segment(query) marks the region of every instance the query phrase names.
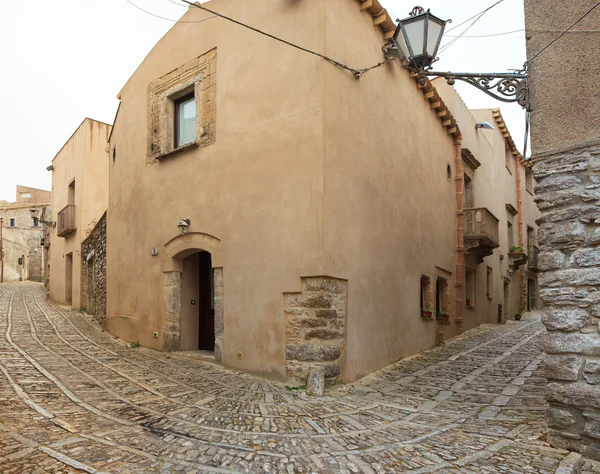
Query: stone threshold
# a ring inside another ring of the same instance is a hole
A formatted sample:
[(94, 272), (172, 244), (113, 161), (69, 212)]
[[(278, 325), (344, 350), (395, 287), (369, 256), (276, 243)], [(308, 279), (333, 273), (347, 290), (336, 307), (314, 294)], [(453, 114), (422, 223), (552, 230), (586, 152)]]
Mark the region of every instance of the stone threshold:
[(179, 351), (169, 352), (168, 355), (175, 358), (200, 361), (212, 363), (216, 363), (215, 358), (214, 352), (210, 351), (200, 350), (191, 350), (187, 351)]

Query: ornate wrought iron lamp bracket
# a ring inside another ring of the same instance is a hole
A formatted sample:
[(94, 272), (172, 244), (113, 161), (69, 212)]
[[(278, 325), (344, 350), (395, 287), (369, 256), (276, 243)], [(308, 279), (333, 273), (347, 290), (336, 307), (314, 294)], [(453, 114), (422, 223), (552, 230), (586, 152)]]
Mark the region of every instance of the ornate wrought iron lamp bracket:
[(500, 73), (458, 73), (423, 70), (417, 71), (419, 75), (419, 82), (424, 85), (427, 77), (441, 77), (445, 78), (448, 84), (453, 85), (457, 79), (474, 86), (488, 95), (500, 101), (509, 103), (516, 102), (528, 111), (530, 110), (528, 79), (527, 69), (529, 68), (527, 62), (522, 69), (514, 72)]

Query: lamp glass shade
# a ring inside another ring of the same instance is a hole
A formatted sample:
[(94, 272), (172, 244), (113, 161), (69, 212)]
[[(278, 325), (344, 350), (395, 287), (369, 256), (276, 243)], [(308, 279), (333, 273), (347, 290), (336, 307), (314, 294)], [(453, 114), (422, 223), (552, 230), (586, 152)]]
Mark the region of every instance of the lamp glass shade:
[(36, 218), (37, 218), (39, 214), (39, 210), (37, 209), (30, 209), (31, 217), (35, 219)]
[(426, 49), (424, 30), (425, 26), (425, 16), (420, 16), (420, 18), (415, 19), (415, 20), (404, 24), (404, 30), (407, 41), (413, 56), (418, 56), (425, 53)]
[(434, 62), (444, 31), (447, 22), (432, 15), (428, 11), (423, 13), (415, 15), (400, 21), (394, 37), (397, 46), (407, 62), (418, 69), (428, 68)]

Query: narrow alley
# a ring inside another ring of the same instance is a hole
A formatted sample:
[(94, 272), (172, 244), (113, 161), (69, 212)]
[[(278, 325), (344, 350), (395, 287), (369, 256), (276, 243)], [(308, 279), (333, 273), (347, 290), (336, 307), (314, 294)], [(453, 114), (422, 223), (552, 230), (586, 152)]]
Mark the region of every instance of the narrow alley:
[(85, 315), (58, 307), (46, 300), (41, 284), (0, 285), (0, 409), (4, 417), (0, 427), (0, 464), (2, 473), (112, 472), (117, 473), (145, 472), (226, 473), (241, 472), (328, 473), (441, 472), (448, 473), (489, 472), (555, 472), (568, 452), (551, 448), (544, 440), (545, 409), (541, 338), (544, 329), (537, 315), (503, 325), (485, 325), (433, 350), (399, 362), (352, 385), (334, 388), (322, 399), (308, 398), (300, 389), (258, 379), (205, 363), (180, 359), (139, 347), (129, 347), (103, 331)]

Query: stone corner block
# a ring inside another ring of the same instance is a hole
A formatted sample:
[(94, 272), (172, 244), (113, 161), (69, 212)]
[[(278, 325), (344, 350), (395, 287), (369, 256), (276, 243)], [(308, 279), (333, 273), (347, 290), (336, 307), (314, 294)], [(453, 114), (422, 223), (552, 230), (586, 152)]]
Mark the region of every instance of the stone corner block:
[(308, 396), (315, 396), (320, 397), (324, 395), (325, 381), (325, 371), (324, 367), (320, 366), (311, 366), (308, 372), (307, 387), (306, 391)]
[(580, 357), (568, 355), (563, 356), (561, 355), (548, 355), (544, 364), (545, 374), (547, 378), (551, 380), (574, 381), (578, 380), (580, 371), (583, 366), (583, 359)]
[(576, 307), (568, 307), (546, 306), (542, 312), (542, 321), (548, 330), (577, 331), (588, 325), (591, 321), (591, 315), (585, 309)]

